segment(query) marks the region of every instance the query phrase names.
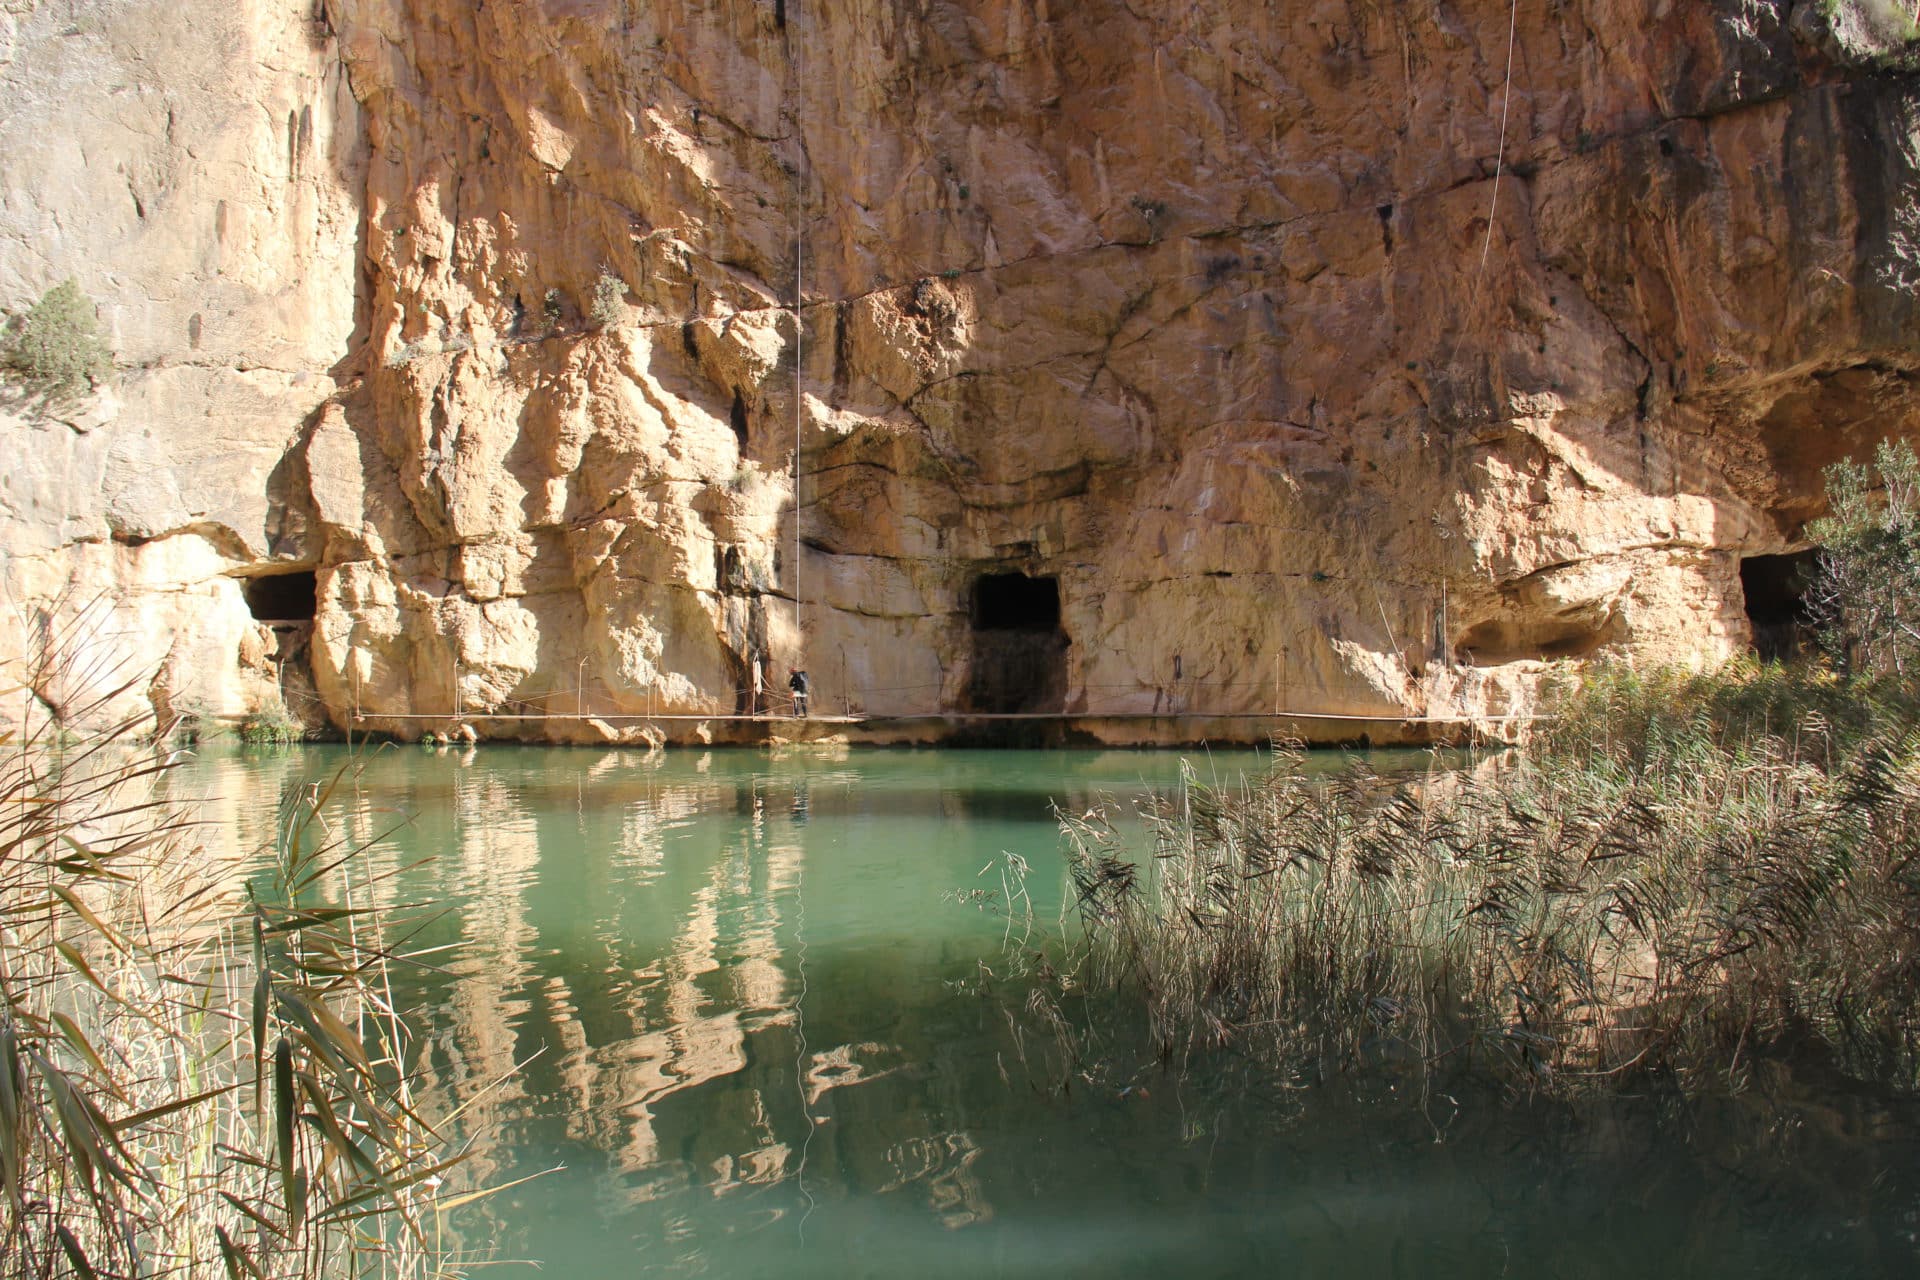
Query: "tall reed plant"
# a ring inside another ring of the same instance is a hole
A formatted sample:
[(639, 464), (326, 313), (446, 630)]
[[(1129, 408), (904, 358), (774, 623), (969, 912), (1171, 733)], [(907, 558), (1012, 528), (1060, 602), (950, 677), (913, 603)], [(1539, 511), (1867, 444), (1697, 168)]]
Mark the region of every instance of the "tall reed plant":
[(297, 791), (281, 811), (275, 845), (263, 859), (214, 850), (192, 809), (166, 797), (170, 757), (134, 741), (135, 720), (79, 735), (65, 729), (116, 703), (129, 688), (36, 668), (24, 685), (100, 689), (95, 701), (23, 720), (24, 729), (0, 735), (0, 1246), (0, 1275), (293, 1277), (444, 1274), (454, 1262), (441, 1215), (470, 1196), (448, 1182), (458, 1161), (425, 1118), (408, 1065), (409, 1030), (389, 996), (391, 966), (422, 961), (407, 945), (421, 911), (376, 905), (364, 850), (334, 833), (325, 818), (344, 773)]
[(1320, 1075), (1370, 1066), (1487, 1071), (1531, 1089), (1570, 1090), (1660, 1079), (1696, 1086), (1740, 1084), (1758, 1056), (1818, 1051), (1851, 1074), (1915, 1088), (1920, 1075), (1920, 732), (1899, 716), (1825, 709), (1834, 691), (1826, 677), (1739, 666), (1717, 676), (1606, 674), (1565, 703), (1565, 719), (1523, 756), (1407, 778), (1380, 778), (1358, 762), (1333, 779), (1307, 774), (1297, 753), (1282, 751), (1269, 775), (1222, 787), (1187, 776), (1175, 795), (1146, 806), (1147, 849), (1138, 848), (1110, 807), (1061, 819), (1085, 949), (1071, 976), (1097, 998), (1140, 1008), (1156, 1053), (1178, 1063), (1217, 1049), (1251, 1056), (1279, 1070)]

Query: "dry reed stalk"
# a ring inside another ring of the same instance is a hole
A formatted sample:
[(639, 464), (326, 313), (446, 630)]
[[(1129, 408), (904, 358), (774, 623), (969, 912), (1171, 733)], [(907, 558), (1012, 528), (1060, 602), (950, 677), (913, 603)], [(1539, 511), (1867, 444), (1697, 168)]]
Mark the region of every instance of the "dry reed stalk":
[(1535, 752), (1495, 769), (1438, 772), (1417, 780), (1378, 778), (1357, 764), (1336, 779), (1314, 779), (1284, 750), (1268, 776), (1225, 788), (1202, 785), (1189, 770), (1176, 794), (1144, 807), (1148, 850), (1132, 845), (1108, 809), (1061, 820), (1085, 944), (1069, 970), (1080, 986), (1139, 1008), (1159, 1059), (1176, 1065), (1225, 1048), (1285, 1075), (1320, 1076), (1372, 1066), (1490, 1070), (1531, 1090), (1569, 1091), (1653, 1078), (1737, 1086), (1756, 1053), (1819, 1045), (1848, 1071), (1908, 1088), (1920, 1085), (1920, 1020), (1911, 997), (1920, 973), (1920, 735), (1909, 712), (1844, 707), (1818, 676), (1795, 679), (1743, 667), (1717, 677), (1602, 677)]
[[(0, 1162), (0, 1274), (12, 1276), (226, 1275), (232, 1279), (351, 1275), (429, 1276), (451, 1269), (440, 1211), (469, 1198), (442, 1190), (457, 1162), (424, 1119), (406, 1063), (407, 1028), (391, 998), (390, 965), (410, 962), (403, 935), (420, 917), (406, 908), (374, 909), (359, 845), (329, 834), (323, 818), (340, 775), (291, 799), (267, 862), (209, 852), (191, 815), (155, 788), (170, 766), (169, 754), (136, 744), (133, 719), (82, 735), (64, 727), (125, 699), (135, 681), (111, 682), (75, 636), (50, 636), (21, 681), (52, 714), (22, 716), (23, 731), (0, 735)], [(53, 689), (92, 689), (92, 698), (61, 704), (45, 696)]]

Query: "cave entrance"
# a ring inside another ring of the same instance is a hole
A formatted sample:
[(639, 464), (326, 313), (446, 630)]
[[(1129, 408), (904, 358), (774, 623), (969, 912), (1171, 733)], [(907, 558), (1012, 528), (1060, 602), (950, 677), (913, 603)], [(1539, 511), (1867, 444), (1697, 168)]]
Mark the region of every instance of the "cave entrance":
[(310, 569), (254, 576), (246, 580), (244, 588), (245, 599), (252, 616), (261, 622), (307, 622), (313, 620), (317, 611), (317, 586), (315, 573)]
[(1784, 662), (1810, 652), (1815, 619), (1806, 595), (1817, 570), (1818, 549), (1789, 554), (1746, 557), (1740, 561), (1739, 574), (1755, 652), (1763, 661)]
[(1051, 713), (1064, 710), (1067, 685), (1067, 654), (1070, 642), (1061, 625), (1061, 603), (1057, 577), (1032, 577), (1019, 573), (984, 574), (974, 582), (971, 604), (972, 656), (967, 710), (990, 714)]

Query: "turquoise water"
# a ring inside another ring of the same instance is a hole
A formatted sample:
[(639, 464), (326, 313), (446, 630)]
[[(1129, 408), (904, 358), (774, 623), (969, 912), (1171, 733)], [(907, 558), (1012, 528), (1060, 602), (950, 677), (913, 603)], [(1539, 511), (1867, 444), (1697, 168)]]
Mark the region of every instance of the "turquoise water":
[[(1337, 1085), (1245, 1095), (1203, 1072), (1176, 1081), (1148, 1069), (1077, 1074), (1006, 1012), (1019, 998), (1005, 917), (970, 891), (1001, 892), (1004, 853), (1024, 857), (1036, 916), (1057, 918), (1064, 888), (1051, 805), (1079, 812), (1110, 796), (1123, 806), (1178, 779), (1178, 754), (1066, 752), (642, 753), (493, 748), (462, 756), (410, 748), (375, 753), (340, 803), (362, 839), (403, 820), (372, 855), (389, 899), (433, 901), (447, 908), (422, 942), (459, 942), (437, 971), (408, 974), (397, 996), (417, 1008), (419, 1064), (461, 1114), (481, 1178), (498, 1183), (558, 1168), (487, 1203), (468, 1221), (467, 1240), (564, 1276), (1080, 1277), (1903, 1276), (1920, 1274), (1920, 1167), (1909, 1113), (1837, 1087), (1812, 1101), (1616, 1102), (1569, 1107), (1477, 1096), (1407, 1097)], [(181, 781), (222, 798), (235, 840), (264, 842), (280, 795), (339, 768), (342, 751), (210, 754)], [(1246, 753), (1192, 756), (1198, 770), (1225, 779), (1264, 761)]]

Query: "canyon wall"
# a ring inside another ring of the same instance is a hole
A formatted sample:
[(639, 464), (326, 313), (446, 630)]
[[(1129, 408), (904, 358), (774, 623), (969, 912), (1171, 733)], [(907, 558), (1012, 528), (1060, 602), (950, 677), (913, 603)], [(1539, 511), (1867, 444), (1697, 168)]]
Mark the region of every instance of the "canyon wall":
[(119, 370), (97, 394), (49, 407), (14, 382), (0, 383), (0, 712), (0, 724), (46, 709), (62, 717), (247, 713), (276, 691), (275, 636), (256, 626), (244, 600), (248, 576), (313, 552), (281, 535), (296, 449), (319, 409), (342, 390), (340, 368), (367, 338), (357, 314), (366, 128), (330, 35), (308, 7), (277, 0), (194, 2), (0, 0), (0, 301), (17, 317), (51, 286), (72, 276), (94, 301)]
[[(240, 718), (279, 690), (306, 719), (413, 736), (466, 719), (491, 737), (752, 739), (767, 728), (708, 718), (745, 709), (756, 665), (773, 685), (805, 666), (819, 712), (1070, 711), (1107, 741), (1267, 736), (1274, 707), (1367, 718), (1291, 723), (1305, 737), (1420, 736), (1408, 719), (1522, 711), (1561, 658), (1712, 662), (1750, 641), (1741, 561), (1800, 549), (1826, 463), (1917, 427), (1920, 82), (1904, 70), (1910, 27), (1893, 4), (1583, 0), (1142, 4), (1032, 0), (371, 0), (0, 1), (0, 302), (17, 311), (70, 274), (99, 302), (121, 369), (100, 394), (50, 410), (17, 393), (0, 411), (0, 651), (30, 657), (67, 630), (105, 637), (133, 710)], [(62, 709), (95, 674), (32, 674), (34, 705)], [(925, 720), (860, 733), (939, 737)]]

